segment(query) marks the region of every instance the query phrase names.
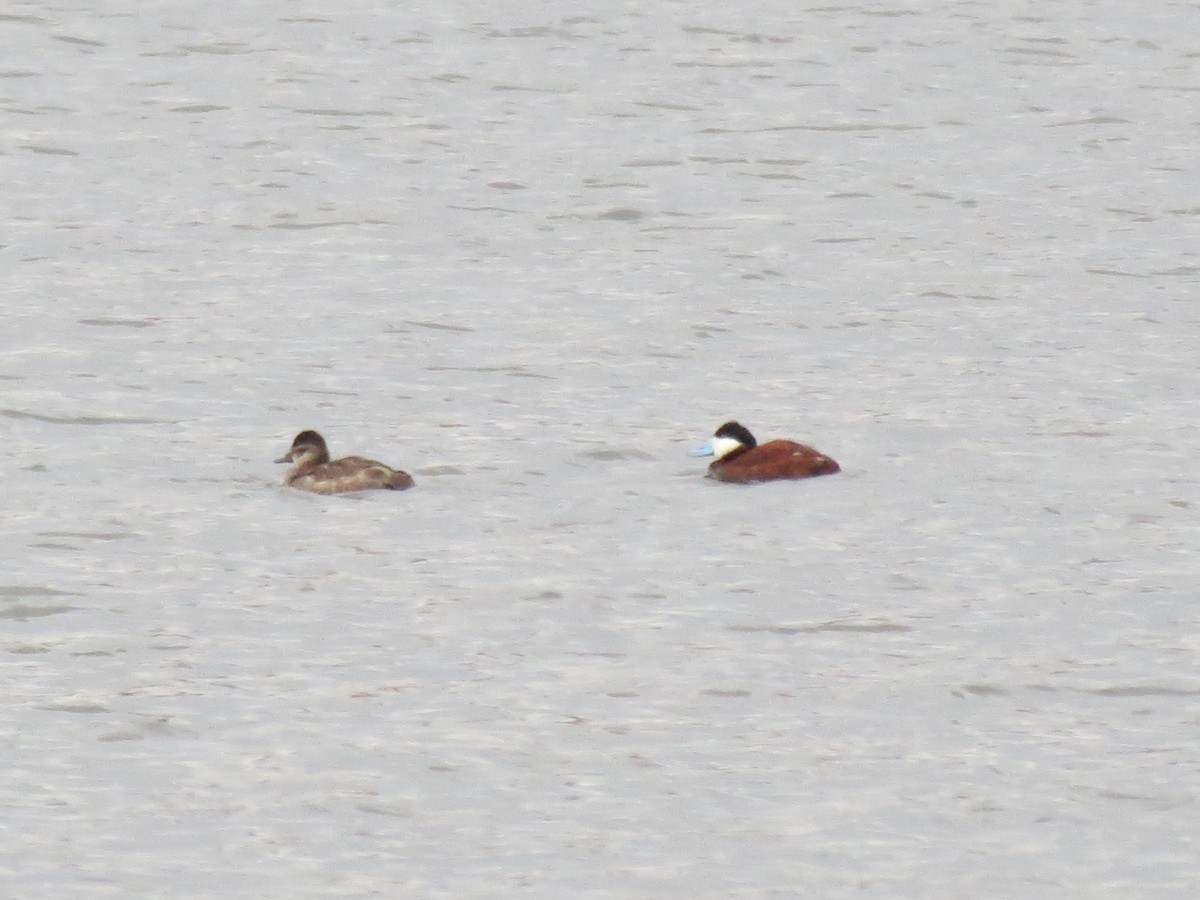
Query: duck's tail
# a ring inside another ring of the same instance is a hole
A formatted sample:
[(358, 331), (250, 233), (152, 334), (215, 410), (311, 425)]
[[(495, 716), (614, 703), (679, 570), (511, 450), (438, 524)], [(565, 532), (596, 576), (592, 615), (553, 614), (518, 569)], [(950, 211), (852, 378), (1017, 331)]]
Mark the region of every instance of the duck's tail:
[(386, 483), (386, 488), (394, 490), (405, 490), (413, 487), (415, 483), (411, 476), (407, 473), (403, 471), (394, 471), (388, 479)]
[(813, 471), (813, 476), (818, 476), (839, 473), (841, 470), (839, 464), (831, 458), (821, 454), (819, 460), (815, 461)]

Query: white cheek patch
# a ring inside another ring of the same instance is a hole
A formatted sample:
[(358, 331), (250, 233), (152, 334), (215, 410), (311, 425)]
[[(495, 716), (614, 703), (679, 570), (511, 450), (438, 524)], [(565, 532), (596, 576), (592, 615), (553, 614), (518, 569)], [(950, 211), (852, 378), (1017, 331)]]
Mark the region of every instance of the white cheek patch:
[(319, 456), (315, 448), (309, 446), (305, 446), (295, 452), (292, 456), (293, 463), (298, 466), (306, 466), (315, 464)]
[(719, 460), (740, 447), (743, 446), (741, 442), (733, 438), (718, 436), (714, 436), (711, 443), (715, 459)]

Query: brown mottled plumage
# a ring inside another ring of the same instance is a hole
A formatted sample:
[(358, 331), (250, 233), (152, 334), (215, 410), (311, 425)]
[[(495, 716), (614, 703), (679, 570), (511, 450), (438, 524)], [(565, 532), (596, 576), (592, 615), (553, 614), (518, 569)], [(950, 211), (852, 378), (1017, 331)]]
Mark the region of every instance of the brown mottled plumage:
[(283, 480), (285, 485), (316, 493), (328, 494), (375, 489), (404, 490), (414, 486), (414, 481), (408, 474), (376, 461), (357, 456), (350, 456), (332, 461), (323, 437), (315, 431), (307, 430), (296, 435), (289, 452), (275, 462), (293, 464)]
[(799, 479), (837, 473), (841, 469), (836, 461), (809, 446), (786, 440), (773, 440), (759, 446), (749, 430), (735, 421), (724, 423), (716, 432), (713, 440), (705, 450), (715, 453), (716, 458), (709, 467), (708, 477), (727, 483), (752, 483), (785, 479)]

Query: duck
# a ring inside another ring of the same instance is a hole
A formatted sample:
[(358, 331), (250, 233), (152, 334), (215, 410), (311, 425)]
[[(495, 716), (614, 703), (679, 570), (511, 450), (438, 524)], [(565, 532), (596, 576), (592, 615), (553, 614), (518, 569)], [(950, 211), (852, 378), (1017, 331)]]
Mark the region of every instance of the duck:
[(288, 452), (274, 462), (292, 464), (283, 481), (284, 485), (315, 493), (330, 494), (374, 489), (405, 490), (414, 486), (414, 481), (409, 474), (376, 461), (357, 456), (349, 456), (332, 461), (324, 438), (315, 430), (305, 430), (297, 434)]
[(835, 460), (809, 446), (792, 441), (778, 439), (759, 445), (749, 430), (736, 421), (728, 421), (718, 428), (708, 443), (691, 451), (691, 455), (698, 457), (714, 456), (714, 460), (709, 466), (707, 477), (726, 483), (755, 483), (777, 480), (806, 478), (837, 473), (841, 468)]

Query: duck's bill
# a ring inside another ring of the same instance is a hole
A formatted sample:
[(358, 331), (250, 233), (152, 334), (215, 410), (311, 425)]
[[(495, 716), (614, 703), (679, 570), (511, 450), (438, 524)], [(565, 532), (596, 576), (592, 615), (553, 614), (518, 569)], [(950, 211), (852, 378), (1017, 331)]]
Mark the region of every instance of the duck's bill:
[(289, 454), (275, 460), (274, 459), (274, 463), (279, 464), (292, 462), (291, 454)]
[(713, 443), (710, 441), (702, 446), (694, 448), (689, 451), (689, 455), (693, 457), (703, 457), (712, 456), (714, 453)]

